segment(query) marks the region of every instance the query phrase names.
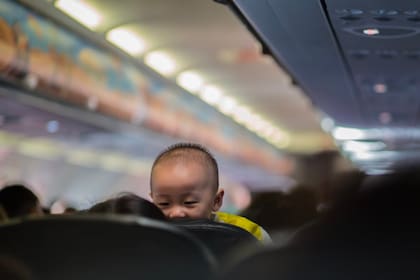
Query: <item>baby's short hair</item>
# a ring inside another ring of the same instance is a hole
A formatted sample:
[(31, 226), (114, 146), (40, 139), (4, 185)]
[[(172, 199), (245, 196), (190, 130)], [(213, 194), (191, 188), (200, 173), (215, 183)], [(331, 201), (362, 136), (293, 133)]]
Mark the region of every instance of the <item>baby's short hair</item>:
[(157, 156), (152, 166), (150, 180), (150, 185), (152, 188), (152, 178), (153, 172), (156, 166), (160, 163), (171, 160), (186, 162), (194, 161), (203, 164), (210, 172), (211, 176), (213, 180), (212, 185), (214, 185), (217, 191), (219, 186), (219, 182), (218, 165), (216, 160), (212, 154), (203, 146), (195, 143), (181, 142), (168, 147)]

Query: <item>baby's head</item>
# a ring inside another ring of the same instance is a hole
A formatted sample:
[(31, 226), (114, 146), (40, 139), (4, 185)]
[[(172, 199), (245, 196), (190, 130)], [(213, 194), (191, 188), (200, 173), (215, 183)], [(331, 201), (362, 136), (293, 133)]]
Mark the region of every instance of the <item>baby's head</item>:
[(212, 213), (219, 210), (222, 204), (224, 190), (219, 190), (218, 173), (218, 168), (217, 163), (213, 156), (201, 145), (189, 143), (179, 143), (169, 147), (157, 157), (152, 167), (150, 180), (151, 194), (153, 201), (164, 213), (169, 218), (210, 218)]

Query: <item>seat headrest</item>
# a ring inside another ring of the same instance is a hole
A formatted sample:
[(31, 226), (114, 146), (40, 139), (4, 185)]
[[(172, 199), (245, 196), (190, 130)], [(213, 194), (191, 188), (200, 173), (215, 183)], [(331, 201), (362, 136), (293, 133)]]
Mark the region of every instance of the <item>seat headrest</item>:
[(206, 219), (191, 219), (189, 220), (174, 220), (172, 223), (190, 232), (204, 243), (212, 252), (216, 256), (220, 258), (225, 256), (233, 250), (243, 245), (252, 244), (257, 244), (258, 240), (250, 233), (239, 227)]
[(210, 277), (214, 268), (214, 261), (206, 248), (193, 236), (183, 230), (166, 223), (144, 218), (129, 217), (79, 216), (52, 216), (47, 218), (32, 219), (0, 226), (0, 243), (1, 253), (17, 259), (25, 263), (37, 279), (47, 280), (52, 279), (99, 279), (103, 280), (120, 278), (127, 279), (167, 279), (171, 278), (194, 279), (199, 275), (204, 278)]

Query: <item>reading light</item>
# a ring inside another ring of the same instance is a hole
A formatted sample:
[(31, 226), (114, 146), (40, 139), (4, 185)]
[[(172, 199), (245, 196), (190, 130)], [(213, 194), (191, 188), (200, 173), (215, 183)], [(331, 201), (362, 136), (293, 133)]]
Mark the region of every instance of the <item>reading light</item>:
[(373, 90), (377, 93), (386, 93), (388, 89), (386, 84), (380, 83), (378, 83), (373, 86)]
[(380, 33), (379, 29), (375, 28), (366, 28), (368, 29), (364, 29), (363, 32), (366, 35), (370, 36), (374, 36), (380, 34)]

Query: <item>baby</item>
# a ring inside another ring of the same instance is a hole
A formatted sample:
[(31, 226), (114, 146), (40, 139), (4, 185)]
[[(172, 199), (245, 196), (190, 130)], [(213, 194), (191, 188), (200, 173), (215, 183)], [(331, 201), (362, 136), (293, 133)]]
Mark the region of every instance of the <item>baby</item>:
[(151, 195), (153, 201), (163, 212), (168, 219), (185, 218), (199, 219), (202, 218), (211, 219), (215, 221), (227, 223), (243, 228), (252, 234), (260, 241), (265, 242), (270, 240), (269, 236), (262, 227), (243, 217), (217, 211), (222, 207), (224, 192), (219, 186), (218, 166), (214, 157), (201, 145), (189, 143), (179, 143), (169, 147), (158, 156), (153, 164), (150, 177)]

